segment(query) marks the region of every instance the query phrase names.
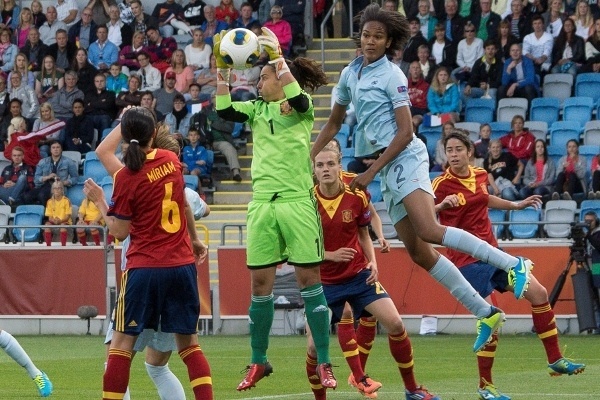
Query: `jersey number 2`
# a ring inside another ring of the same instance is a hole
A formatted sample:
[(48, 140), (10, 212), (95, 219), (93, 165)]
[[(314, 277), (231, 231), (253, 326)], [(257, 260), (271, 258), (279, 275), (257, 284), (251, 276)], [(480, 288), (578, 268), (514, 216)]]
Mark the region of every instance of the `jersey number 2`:
[(165, 194), (162, 201), (162, 208), (161, 225), (166, 232), (171, 233), (176, 233), (181, 227), (181, 221), (179, 208), (178, 203), (172, 200), (172, 196), (173, 182), (165, 183)]

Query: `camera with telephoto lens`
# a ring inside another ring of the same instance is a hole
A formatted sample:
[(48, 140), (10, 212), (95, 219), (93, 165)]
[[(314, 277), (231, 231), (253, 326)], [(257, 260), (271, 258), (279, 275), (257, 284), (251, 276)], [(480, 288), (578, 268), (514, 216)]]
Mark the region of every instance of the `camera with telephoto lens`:
[(570, 236), (573, 241), (573, 245), (570, 248), (572, 253), (578, 253), (585, 256), (586, 250), (586, 239), (590, 226), (588, 223), (582, 222), (572, 222), (571, 225)]

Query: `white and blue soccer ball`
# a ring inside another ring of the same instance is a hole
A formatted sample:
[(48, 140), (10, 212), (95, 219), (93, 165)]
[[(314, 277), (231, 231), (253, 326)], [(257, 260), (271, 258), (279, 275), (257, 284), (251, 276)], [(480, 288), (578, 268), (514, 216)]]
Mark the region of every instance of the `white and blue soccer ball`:
[(260, 48), (257, 36), (250, 30), (243, 28), (236, 28), (227, 32), (220, 42), (220, 52), (223, 59), (231, 68), (240, 69), (244, 69), (251, 68), (256, 62), (260, 55)]

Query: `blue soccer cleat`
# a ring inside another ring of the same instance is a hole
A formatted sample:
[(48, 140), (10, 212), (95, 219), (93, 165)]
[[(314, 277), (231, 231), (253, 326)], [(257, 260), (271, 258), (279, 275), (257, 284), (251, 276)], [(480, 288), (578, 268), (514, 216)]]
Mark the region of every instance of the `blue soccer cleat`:
[(511, 400), (511, 398), (502, 393), (492, 384), (486, 382), (484, 388), (478, 388), (478, 395), (480, 400)]
[(41, 397), (47, 397), (51, 395), (53, 391), (53, 387), (52, 383), (44, 372), (40, 371), (41, 373), (34, 378), (33, 380), (36, 386)]
[(528, 288), (530, 282), (531, 276), (531, 271), (534, 266), (532, 261), (528, 259), (521, 257), (517, 257), (518, 261), (517, 265), (510, 270), (508, 274), (508, 280), (509, 284), (513, 287), (514, 293), (515, 298), (518, 300), (522, 299), (524, 295)]
[(501, 327), (504, 323), (506, 319), (503, 311), (495, 307), (492, 307), (492, 314), (484, 318), (482, 318), (477, 321), (477, 337), (473, 347), (473, 351), (476, 352), (480, 351), (491, 339), (493, 333)]
[(441, 398), (433, 394), (429, 393), (429, 391), (425, 388), (426, 387), (420, 386), (413, 392), (405, 391), (406, 396), (406, 400), (441, 400)]
[(584, 372), (586, 365), (579, 363), (575, 363), (568, 359), (564, 357), (551, 364), (548, 364), (548, 371), (551, 376), (570, 375), (578, 374)]

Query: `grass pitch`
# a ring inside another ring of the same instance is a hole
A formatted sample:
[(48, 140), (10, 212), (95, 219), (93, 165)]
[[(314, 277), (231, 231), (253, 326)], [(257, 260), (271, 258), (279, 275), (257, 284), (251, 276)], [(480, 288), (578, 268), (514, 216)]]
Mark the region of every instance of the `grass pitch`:
[[(494, 369), (494, 380), (499, 389), (514, 399), (541, 400), (567, 399), (572, 400), (585, 400), (600, 399), (600, 335), (564, 336), (561, 341), (566, 356), (588, 364), (585, 374), (552, 378), (546, 373), (546, 362), (543, 348), (537, 337), (531, 335), (517, 336), (505, 335), (500, 338)], [(262, 380), (255, 389), (238, 393), (235, 388), (244, 375), (240, 372), (250, 359), (249, 336), (201, 336), (200, 341), (212, 368), (215, 399), (280, 399), (284, 400), (313, 399), (305, 375), (305, 338), (301, 336), (271, 337), (269, 358), (274, 368), (274, 374)], [(101, 336), (19, 336), (18, 339), (39, 368), (47, 372), (54, 385), (53, 399), (100, 399), (105, 352)], [(420, 337), (414, 334), (411, 338), (414, 349), (417, 381), (445, 400), (476, 399), (477, 375), (476, 357), (470, 350), (475, 336), (445, 335)], [(378, 335), (367, 366), (367, 373), (384, 384), (377, 397), (382, 400), (404, 399), (403, 389), (398, 372), (388, 350), (387, 336)], [(0, 351), (0, 400), (38, 399), (36, 389), (24, 371), (4, 353)], [(328, 392), (328, 399), (362, 399), (360, 395), (345, 384), (350, 371), (342, 356), (336, 338), (331, 336), (331, 355), (339, 385), (337, 390)], [(144, 368), (143, 355), (139, 353), (133, 361), (130, 388), (133, 400), (157, 399), (158, 395)], [(185, 368), (178, 356), (174, 355), (169, 366), (183, 383), (188, 399), (193, 399)]]

